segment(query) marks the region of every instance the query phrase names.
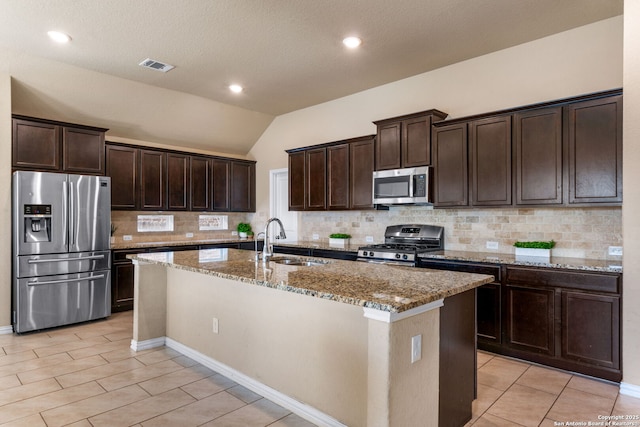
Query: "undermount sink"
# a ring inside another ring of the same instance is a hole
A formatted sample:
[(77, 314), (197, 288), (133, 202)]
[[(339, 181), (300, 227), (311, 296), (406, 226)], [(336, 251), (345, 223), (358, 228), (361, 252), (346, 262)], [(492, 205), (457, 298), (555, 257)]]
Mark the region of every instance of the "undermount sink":
[(320, 260), (309, 260), (297, 258), (279, 257), (273, 257), (269, 261), (279, 264), (297, 266), (317, 266), (324, 265), (328, 264), (328, 261)]

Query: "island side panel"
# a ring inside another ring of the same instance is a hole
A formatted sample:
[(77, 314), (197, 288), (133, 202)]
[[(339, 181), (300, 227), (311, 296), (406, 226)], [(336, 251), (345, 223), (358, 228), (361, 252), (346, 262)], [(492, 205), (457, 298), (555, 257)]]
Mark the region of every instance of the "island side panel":
[(155, 264), (149, 264), (134, 260), (135, 269), (134, 280), (134, 305), (133, 328), (133, 343), (144, 346), (145, 342), (149, 342), (155, 339), (159, 339), (163, 340), (166, 334), (166, 267)]
[[(291, 397), (315, 408), (350, 426), (367, 425), (367, 406), (368, 324), (360, 307), (203, 274), (167, 267), (167, 337), (195, 350)], [(212, 329), (213, 318), (218, 319), (219, 332), (215, 334)]]
[[(439, 372), (440, 309), (436, 308), (429, 311), (390, 323), (369, 319), (369, 351), (368, 420), (366, 426), (371, 427), (384, 427), (417, 425), (438, 426)], [(422, 335), (422, 351), (420, 360), (411, 364), (411, 339), (417, 335)]]

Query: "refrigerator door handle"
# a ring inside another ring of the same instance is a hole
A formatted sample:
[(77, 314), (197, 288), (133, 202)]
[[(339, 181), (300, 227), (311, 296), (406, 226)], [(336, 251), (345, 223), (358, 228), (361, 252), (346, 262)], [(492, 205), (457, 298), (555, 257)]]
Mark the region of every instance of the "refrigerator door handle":
[(99, 275), (95, 275), (84, 278), (64, 279), (58, 280), (40, 281), (36, 280), (27, 282), (27, 286), (37, 286), (44, 285), (59, 284), (72, 282), (85, 281), (99, 279), (103, 278), (106, 276), (103, 274)]
[(78, 211), (79, 207), (76, 204), (76, 192), (77, 188), (74, 183), (68, 181), (69, 189), (69, 206), (70, 204), (69, 213), (69, 223), (71, 235), (71, 240), (70, 244), (76, 246), (77, 235)]
[(100, 259), (104, 259), (105, 256), (102, 254), (98, 255), (95, 255), (83, 257), (73, 258), (67, 258), (45, 259), (30, 259), (26, 262), (29, 264), (47, 263), (52, 262), (63, 262), (72, 261), (87, 260)]
[[(67, 218), (68, 216), (69, 203), (68, 196), (68, 182), (63, 182), (62, 195), (62, 218)], [(63, 230), (62, 234), (63, 238), (63, 243), (67, 248), (68, 251), (68, 227), (69, 225), (66, 219), (63, 223)]]

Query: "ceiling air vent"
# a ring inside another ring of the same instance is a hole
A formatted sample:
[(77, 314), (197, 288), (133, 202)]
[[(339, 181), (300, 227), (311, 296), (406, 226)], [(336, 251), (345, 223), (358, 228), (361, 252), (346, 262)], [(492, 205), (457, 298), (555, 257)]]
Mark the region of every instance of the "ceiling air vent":
[(174, 65), (167, 64), (151, 59), (148, 58), (139, 63), (140, 66), (163, 72), (167, 72), (176, 67), (172, 66)]

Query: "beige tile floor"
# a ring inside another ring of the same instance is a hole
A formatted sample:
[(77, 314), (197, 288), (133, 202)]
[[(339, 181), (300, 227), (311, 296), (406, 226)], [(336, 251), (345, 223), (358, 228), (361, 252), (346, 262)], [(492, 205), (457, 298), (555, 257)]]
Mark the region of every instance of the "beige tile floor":
[[(132, 327), (132, 312), (115, 313), (109, 320), (61, 328), (19, 336), (0, 334), (0, 426), (73, 426), (78, 427), (101, 426), (168, 426), (309, 427), (313, 425), (285, 409), (167, 347), (137, 352), (129, 349)], [(621, 414), (625, 415), (640, 414), (640, 400), (618, 395), (618, 386), (485, 353), (478, 352), (478, 397), (473, 406), (473, 419), (467, 425), (476, 427), (499, 426), (554, 426), (554, 421), (595, 421), (599, 415)]]

